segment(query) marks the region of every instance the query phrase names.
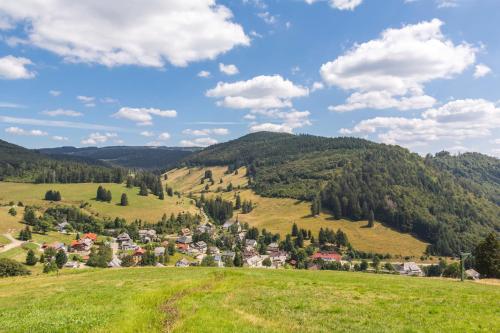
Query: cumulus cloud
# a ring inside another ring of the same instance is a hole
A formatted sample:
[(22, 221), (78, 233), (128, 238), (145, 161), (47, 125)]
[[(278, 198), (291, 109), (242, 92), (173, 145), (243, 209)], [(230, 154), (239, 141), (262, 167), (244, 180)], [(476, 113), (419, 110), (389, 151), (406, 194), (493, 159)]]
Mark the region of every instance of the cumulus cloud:
[(54, 97), (57, 97), (61, 95), (61, 91), (55, 90), (50, 90), (49, 93), (51, 95)]
[(42, 114), (47, 115), (53, 117), (59, 116), (78, 117), (83, 116), (83, 113), (72, 110), (58, 109), (54, 110), (49, 110), (41, 112)]
[(481, 99), (466, 99), (452, 101), (440, 107), (427, 110), (418, 118), (388, 117), (378, 117), (361, 121), (351, 129), (342, 129), (340, 133), (349, 135), (354, 134), (375, 134), (381, 142), (390, 144), (413, 145), (448, 139), (453, 140), (460, 140), (476, 138), (490, 137), (500, 129), (500, 109), (492, 102)]
[(48, 135), (48, 133), (37, 129), (28, 131), (18, 127), (9, 127), (5, 129), (5, 132), (11, 134), (15, 135), (28, 136), (44, 136)]
[(162, 141), (166, 141), (170, 139), (171, 135), (167, 132), (165, 132), (161, 133), (158, 137), (158, 140)]
[(69, 138), (68, 137), (58, 136), (52, 136), (52, 140), (57, 141), (69, 141)]
[(139, 108), (123, 107), (117, 112), (112, 115), (112, 117), (121, 119), (125, 119), (133, 121), (137, 123), (137, 125), (146, 126), (153, 124), (153, 116), (156, 116), (164, 118), (173, 118), (177, 116), (177, 112), (174, 110), (162, 110), (154, 108)]
[[(329, 3), (331, 7), (339, 10), (353, 10), (358, 6), (362, 4), (363, 0), (329, 0)], [(311, 4), (312, 4), (319, 1), (320, 0), (305, 0), (306, 3)]]
[[(249, 129), (251, 132), (264, 131), (281, 132), (292, 133), (294, 129), (311, 125), (311, 121), (309, 120), (310, 112), (308, 111), (300, 111), (296, 110), (284, 111), (274, 109), (276, 110), (253, 110), (249, 115), (256, 119), (258, 116), (269, 119), (273, 119), (281, 123), (262, 122), (264, 123), (252, 123)], [(248, 119), (252, 119), (250, 116)]]
[(15, 57), (10, 55), (0, 58), (0, 79), (12, 80), (19, 79), (27, 79), (34, 78), (36, 74), (27, 67), (34, 64), (29, 59), (22, 57)]
[(238, 109), (267, 109), (292, 107), (292, 98), (307, 96), (309, 92), (307, 88), (297, 85), (290, 81), (283, 78), (279, 75), (272, 76), (258, 76), (246, 81), (241, 81), (230, 83), (219, 82), (216, 87), (207, 91), (206, 94), (208, 97), (219, 98), (217, 105), (229, 108)]
[(229, 130), (226, 128), (214, 128), (212, 129), (186, 129), (182, 131), (183, 134), (197, 136), (201, 136), (218, 135), (223, 136), (229, 134)]
[(331, 86), (336, 86), (345, 90), (355, 92), (348, 99), (345, 105), (330, 107), (337, 111), (348, 111), (370, 107), (379, 109), (388, 108), (395, 108), (403, 110), (427, 108), (432, 106), (435, 102), (434, 98), (424, 94), (424, 84), (437, 79), (448, 79), (462, 72), (475, 62), (476, 49), (468, 43), (455, 44), (444, 36), (441, 31), (442, 21), (435, 19), (431, 21), (405, 26), (400, 29), (387, 29), (382, 33), (380, 38), (356, 45), (343, 55), (334, 60), (322, 65), (320, 72), (324, 82)]
[(140, 133), (141, 135), (146, 137), (150, 137), (154, 136), (154, 133), (150, 131), (144, 131)]
[(215, 144), (219, 143), (218, 142), (217, 140), (209, 137), (206, 137), (202, 138), (197, 138), (193, 140), (181, 140), (179, 144), (184, 147), (206, 147)]
[(73, 2), (70, 7), (65, 0), (42, 1), (36, 0), (1, 1), (0, 8), (0, 17), (4, 16), (13, 23), (25, 28), (27, 41), (36, 46), (53, 52), (71, 62), (97, 63), (107, 66), (132, 65), (163, 67), (167, 62), (177, 66), (186, 66), (189, 62), (211, 59), (239, 45), (249, 45), (250, 40), (240, 25), (232, 21), (233, 17), (232, 13), (227, 7), (216, 4), (216, 0), (149, 0), (146, 7), (143, 0), (129, 0), (125, 6), (121, 0)]
[(483, 64), (479, 64), (475, 66), (474, 78), (480, 78), (485, 76), (491, 73), (491, 68)]
[(324, 89), (324, 84), (321, 82), (314, 82), (312, 86), (310, 91), (313, 92)]
[(199, 77), (203, 78), (207, 78), (211, 76), (211, 73), (209, 71), (204, 70), (200, 71), (197, 75)]
[(94, 132), (96, 133), (92, 133), (86, 138), (81, 141), (81, 144), (86, 145), (96, 145), (105, 143), (109, 140), (113, 138), (117, 138), (118, 135), (115, 133), (106, 133), (102, 134), (98, 132)]
[(239, 73), (239, 71), (237, 67), (233, 64), (230, 64), (226, 65), (222, 63), (219, 63), (219, 68), (220, 72), (225, 74), (228, 75), (235, 75)]

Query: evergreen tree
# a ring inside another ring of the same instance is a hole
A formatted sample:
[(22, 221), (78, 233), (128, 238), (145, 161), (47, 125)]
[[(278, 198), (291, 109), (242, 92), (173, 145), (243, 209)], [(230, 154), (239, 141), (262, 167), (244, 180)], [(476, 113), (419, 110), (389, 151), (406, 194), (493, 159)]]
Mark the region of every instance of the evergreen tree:
[(121, 196), (120, 205), (123, 206), (127, 206), (129, 205), (128, 198), (126, 193), (123, 193)]
[(372, 228), (374, 225), (374, 214), (373, 210), (370, 210), (368, 217), (368, 222), (367, 227)]
[(342, 215), (342, 211), (340, 201), (337, 195), (333, 195), (332, 198), (332, 200), (331, 207), (333, 215), (336, 220), (340, 219)]
[(17, 212), (15, 208), (13, 207), (11, 207), (8, 212), (11, 216), (16, 216), (17, 214)]
[(110, 190), (107, 190), (106, 193), (106, 200), (104, 201), (111, 202), (112, 200), (112, 195)]
[(62, 249), (58, 251), (55, 257), (55, 262), (58, 268), (61, 269), (67, 263), (68, 259), (66, 254)]
[(163, 188), (159, 193), (158, 197), (160, 200), (164, 200), (164, 195)]
[(134, 184), (134, 180), (132, 176), (128, 176), (127, 178), (126, 185), (127, 188), (132, 188)]
[(241, 207), (241, 199), (239, 194), (237, 194), (236, 197), (235, 206), (234, 208), (235, 210), (239, 210)]
[(139, 195), (144, 196), (148, 196), (148, 190), (145, 183), (141, 183), (140, 188), (140, 190)]
[(292, 227), (292, 232), (291, 234), (294, 238), (295, 237), (297, 236), (299, 232), (298, 227), (296, 223), (294, 223)]
[(475, 257), (476, 261), (476, 268), (481, 274), (490, 278), (500, 278), (500, 242), (498, 238), (494, 233), (490, 233), (476, 248), (474, 252)]
[(35, 252), (31, 249), (29, 249), (27, 253), (26, 262), (27, 265), (32, 266), (36, 265), (37, 261), (38, 263), (38, 258), (36, 257)]
[(296, 246), (299, 248), (303, 248), (304, 244), (304, 240), (303, 233), (301, 232), (299, 232), (297, 237), (295, 241)]
[(49, 260), (44, 264), (43, 273), (47, 273), (54, 272), (58, 270), (58, 267), (56, 263), (55, 263), (53, 259)]
[(234, 258), (233, 262), (235, 267), (242, 267), (243, 265), (243, 259), (241, 253), (242, 252), (237, 251)]

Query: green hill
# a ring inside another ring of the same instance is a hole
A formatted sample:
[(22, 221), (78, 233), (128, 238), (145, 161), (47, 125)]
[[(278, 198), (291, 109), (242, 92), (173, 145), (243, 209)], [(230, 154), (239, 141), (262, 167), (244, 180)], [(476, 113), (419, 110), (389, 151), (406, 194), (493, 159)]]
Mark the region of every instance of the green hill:
[(500, 328), (498, 303), (500, 288), (471, 282), (462, 283), (441, 279), (427, 279), (363, 273), (315, 271), (247, 269), (166, 268), (131, 268), (125, 269), (93, 270), (82, 269), (66, 274), (0, 279), (0, 332), (220, 332), (459, 332), (498, 332)]
[[(357, 220), (366, 219), (372, 210), (376, 219), (395, 229), (413, 234), (430, 243), (429, 252), (433, 254), (455, 255), (464, 250), (469, 250), (490, 231), (500, 231), (500, 206), (492, 199), (500, 186), (497, 177), (491, 177), (499, 167), (500, 160), (492, 158), (486, 168), (471, 168), (467, 171), (475, 174), (475, 180), (470, 187), (463, 179), (469, 176), (458, 176), (446, 163), (429, 160), (400, 147), (374, 143), (366, 140), (354, 138), (328, 138), (309, 135), (294, 135), (262, 132), (251, 134), (235, 140), (209, 147), (186, 158), (182, 165), (194, 166), (230, 165), (232, 169), (241, 166), (247, 166), (252, 188), (257, 194), (270, 197), (283, 197), (320, 202), (322, 207), (336, 216)], [(484, 182), (481, 177), (487, 177), (489, 182)], [(475, 160), (474, 155), (468, 158)]]

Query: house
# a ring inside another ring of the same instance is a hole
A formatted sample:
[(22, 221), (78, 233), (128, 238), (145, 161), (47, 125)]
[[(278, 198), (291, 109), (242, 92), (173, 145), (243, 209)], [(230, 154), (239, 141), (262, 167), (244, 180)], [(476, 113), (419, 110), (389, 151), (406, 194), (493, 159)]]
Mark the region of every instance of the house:
[(108, 267), (112, 268), (116, 268), (121, 267), (121, 260), (115, 256), (114, 256), (110, 262), (108, 263)]
[(317, 252), (310, 257), (314, 262), (314, 260), (318, 260), (320, 259), (326, 262), (334, 262), (332, 261), (340, 262), (341, 260), (341, 255), (337, 253), (333, 252)]
[(238, 233), (237, 237), (240, 242), (244, 241), (246, 237), (246, 233), (247, 233), (246, 231), (242, 231)]
[(154, 253), (156, 257), (163, 256), (165, 253), (165, 247), (157, 247), (154, 249)]
[(86, 239), (74, 240), (72, 241), (70, 245), (71, 250), (74, 251), (81, 252), (85, 252), (90, 251), (90, 250), (94, 243), (91, 239), (87, 238), (84, 238)]
[(400, 274), (403, 275), (418, 276), (422, 276), (424, 275), (422, 271), (418, 265), (414, 262), (406, 262), (402, 264), (393, 264), (394, 269)]
[(66, 247), (64, 243), (58, 242), (55, 242), (51, 243), (45, 243), (42, 245), (42, 249), (51, 248), (52, 248), (57, 251), (62, 250), (66, 252)]
[(197, 232), (201, 234), (205, 233), (212, 234), (214, 230), (214, 227), (208, 223), (204, 225), (200, 225), (196, 230)]
[(155, 267), (164, 267), (166, 266), (160, 263), (156, 263)]
[(227, 257), (230, 258), (231, 261), (234, 260), (235, 256), (235, 252), (231, 251), (223, 251), (221, 255), (223, 259)]
[(116, 237), (116, 241), (119, 243), (127, 242), (131, 242), (132, 240), (128, 234), (129, 233), (121, 233)]
[(272, 252), (269, 256), (270, 259), (274, 268), (279, 268), (284, 266), (288, 257), (287, 256), (287, 252), (283, 251), (275, 251), (277, 252)]
[(97, 234), (93, 233), (87, 233), (83, 235), (84, 236), (80, 238), (83, 239), (89, 239), (93, 241), (91, 242), (96, 242), (97, 240)]
[(176, 246), (179, 251), (185, 253), (189, 250), (189, 244), (181, 243), (177, 243)]
[(191, 236), (191, 234), (192, 234), (190, 229), (188, 228), (182, 228), (181, 231), (182, 236)]
[(199, 241), (193, 244), (193, 248), (197, 250), (201, 253), (206, 253), (208, 248), (207, 243), (203, 241)]
[(178, 261), (177, 261), (175, 266), (178, 267), (189, 267), (190, 263), (184, 258), (182, 259)]
[(247, 259), (254, 256), (258, 254), (258, 252), (253, 248), (249, 248), (247, 247), (243, 252), (243, 258), (246, 259)]
[(139, 230), (139, 237), (142, 243), (148, 243), (152, 241), (156, 241), (157, 239), (157, 237), (156, 230), (152, 229), (142, 229), (144, 230)]
[(222, 225), (222, 227), (224, 230), (228, 230), (236, 221), (232, 219), (227, 221)]
[(56, 225), (56, 229), (58, 232), (65, 233), (67, 232), (67, 228), (71, 227), (71, 226), (68, 222), (64, 221)]
[(245, 260), (246, 264), (250, 267), (256, 268), (263, 267), (263, 261), (270, 256), (265, 255), (256, 255), (254, 256), (249, 258)]
[(119, 248), (124, 251), (134, 250), (138, 248), (138, 244), (137, 246), (133, 241), (129, 240), (131, 241), (124, 241), (119, 244)]
[(255, 248), (257, 247), (257, 241), (252, 239), (246, 239), (245, 243), (246, 247)]
[(184, 244), (191, 244), (192, 242), (192, 236), (183, 235), (183, 236), (178, 237), (176, 241), (177, 243)]
[(267, 251), (270, 252), (275, 252), (279, 251), (279, 244), (275, 242), (272, 243), (267, 246)]
[(469, 269), (465, 271), (465, 276), (468, 278), (466, 279), (479, 280), (480, 277), (480, 273), (479, 273), (473, 269)]
[(224, 261), (224, 257), (219, 254), (215, 255), (214, 256), (214, 260), (218, 268), (219, 267), (223, 267), (225, 266)]

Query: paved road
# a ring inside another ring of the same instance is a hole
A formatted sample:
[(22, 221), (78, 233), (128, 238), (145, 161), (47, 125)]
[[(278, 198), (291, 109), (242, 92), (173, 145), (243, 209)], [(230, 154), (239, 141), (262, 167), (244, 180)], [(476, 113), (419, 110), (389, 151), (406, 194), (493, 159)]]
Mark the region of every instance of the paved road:
[(5, 234), (2, 236), (4, 236), (10, 240), (12, 242), (2, 247), (4, 248), (0, 248), (0, 253), (3, 252), (5, 252), (9, 250), (20, 246), (25, 243), (24, 241), (20, 241), (16, 239), (10, 234)]

